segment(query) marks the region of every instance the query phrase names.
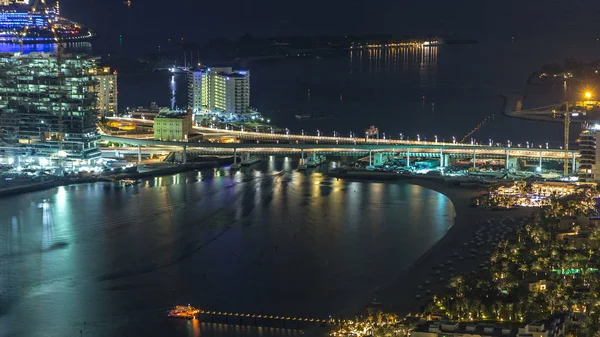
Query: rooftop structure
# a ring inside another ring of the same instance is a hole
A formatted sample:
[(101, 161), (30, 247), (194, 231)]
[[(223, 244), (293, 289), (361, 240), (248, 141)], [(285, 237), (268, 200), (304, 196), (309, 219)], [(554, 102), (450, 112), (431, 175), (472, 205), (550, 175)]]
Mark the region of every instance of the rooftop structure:
[(99, 139), (96, 127), (97, 118), (96, 103), (94, 72), (96, 68), (96, 59), (83, 55), (62, 55), (60, 61), (56, 54), (42, 53), (24, 54), (0, 54), (0, 140), (7, 146), (12, 147), (17, 151), (25, 151), (32, 156), (54, 156), (59, 155), (75, 160), (90, 160), (101, 156), (96, 144)]
[(188, 104), (194, 113), (210, 113), (234, 115), (238, 115), (250, 113), (250, 75), (249, 71), (235, 71), (230, 67), (207, 67), (203, 68), (190, 70), (188, 74)]
[(129, 112), (132, 117), (133, 118), (147, 120), (154, 120), (154, 118), (158, 115), (161, 110), (161, 108), (155, 103), (157, 102), (151, 102), (150, 106), (148, 107), (139, 106), (134, 110)]
[(545, 320), (532, 322), (523, 326), (510, 325), (504, 324), (478, 323), (459, 323), (445, 320), (429, 321), (418, 325), (410, 334), (411, 337), (434, 337), (457, 336), (474, 336), (497, 337), (558, 337), (564, 335), (566, 324), (570, 319), (569, 314), (556, 314)]
[(498, 326), (487, 323), (461, 323), (439, 320), (441, 321), (431, 321), (418, 325), (411, 333), (411, 337), (441, 337), (451, 335), (483, 336), (490, 337), (516, 337), (516, 329), (508, 326)]

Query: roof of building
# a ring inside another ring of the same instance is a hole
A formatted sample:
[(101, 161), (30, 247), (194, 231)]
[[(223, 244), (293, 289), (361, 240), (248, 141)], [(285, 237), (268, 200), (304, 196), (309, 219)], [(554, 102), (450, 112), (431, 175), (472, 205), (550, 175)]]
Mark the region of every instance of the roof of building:
[(439, 332), (456, 333), (485, 334), (485, 336), (503, 337), (512, 336), (516, 333), (516, 327), (508, 325), (496, 325), (488, 323), (459, 323), (448, 321), (428, 321), (428, 322), (420, 324), (412, 331), (417, 332)]
[(222, 75), (230, 77), (235, 77), (242, 78), (247, 76), (247, 73), (243, 72), (235, 72), (231, 73), (219, 73), (219, 75)]
[(188, 113), (187, 111), (175, 110), (176, 111), (170, 110), (161, 110), (155, 118), (184, 118), (188, 117)]

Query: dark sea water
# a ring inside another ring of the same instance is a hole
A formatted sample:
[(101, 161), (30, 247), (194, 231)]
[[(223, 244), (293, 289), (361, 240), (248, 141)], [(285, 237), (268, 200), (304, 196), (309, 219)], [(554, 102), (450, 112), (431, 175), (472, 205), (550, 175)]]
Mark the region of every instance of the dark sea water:
[(164, 316), (172, 305), (190, 303), (208, 310), (324, 318), (349, 309), (355, 298), (390, 280), (439, 240), (453, 224), (454, 208), (448, 197), (422, 187), (400, 183), (352, 182), (328, 178), (318, 171), (300, 173), (294, 170), (298, 162), (265, 158), (259, 166), (233, 174), (227, 169), (206, 170), (150, 179), (137, 186), (124, 188), (102, 183), (69, 186), (2, 199), (0, 210), (0, 330), (3, 336), (69, 336), (84, 331), (84, 336), (189, 336), (249, 335), (288, 335), (294, 331), (227, 327), (205, 323), (171, 320)]

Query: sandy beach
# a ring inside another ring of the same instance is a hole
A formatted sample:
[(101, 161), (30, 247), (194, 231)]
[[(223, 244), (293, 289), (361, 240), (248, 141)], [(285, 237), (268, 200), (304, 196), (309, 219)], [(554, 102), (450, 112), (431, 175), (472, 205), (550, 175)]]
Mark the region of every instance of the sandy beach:
[[(505, 219), (512, 218), (516, 219), (529, 217), (535, 209), (521, 209), (502, 211), (493, 211), (470, 206), (471, 197), (479, 193), (476, 189), (458, 186), (449, 186), (439, 179), (420, 179), (403, 179), (400, 183), (415, 184), (436, 191), (445, 195), (452, 201), (455, 209), (455, 222), (446, 235), (430, 249), (407, 268), (401, 269), (393, 280), (383, 283), (374, 289), (359, 295), (353, 305), (337, 313), (343, 317), (350, 317), (363, 310), (366, 305), (372, 302), (375, 298), (382, 303), (384, 311), (394, 312), (402, 316), (407, 314), (420, 312), (421, 308), (437, 293), (444, 289), (450, 276), (470, 273), (474, 270), (478, 270), (480, 264), (486, 261), (488, 256), (484, 252), (493, 250), (492, 243), (487, 243), (479, 247), (469, 243), (473, 239), (478, 228), (483, 224), (491, 228)], [(474, 257), (470, 257), (470, 251), (473, 247), (479, 251)], [(493, 223), (486, 224), (491, 218)], [(506, 225), (512, 225), (507, 220)], [(445, 267), (438, 267), (443, 263)], [(462, 261), (459, 256), (463, 257)]]

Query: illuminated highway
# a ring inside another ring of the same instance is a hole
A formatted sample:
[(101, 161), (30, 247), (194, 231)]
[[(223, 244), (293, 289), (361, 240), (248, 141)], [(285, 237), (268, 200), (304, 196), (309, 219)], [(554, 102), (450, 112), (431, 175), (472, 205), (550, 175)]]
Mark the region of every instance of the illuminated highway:
[[(127, 144), (149, 146), (183, 146), (196, 148), (245, 149), (249, 151), (282, 152), (287, 149), (294, 153), (303, 150), (325, 152), (354, 151), (389, 151), (407, 149), (411, 152), (434, 153), (439, 154), (440, 150), (447, 154), (468, 155), (477, 154), (497, 156), (503, 156), (507, 154), (520, 158), (524, 157), (554, 159), (577, 158), (579, 155), (577, 151), (566, 151), (562, 149), (552, 149), (543, 147), (515, 146), (498, 146), (466, 143), (416, 140), (382, 139), (370, 139), (355, 137), (299, 135), (289, 134), (253, 132), (244, 130), (233, 130), (202, 127), (192, 127), (207, 139), (228, 138), (239, 141), (252, 141), (258, 143), (203, 143), (160, 142), (149, 139), (150, 135), (137, 136), (133, 135), (124, 135), (120, 137), (102, 135), (103, 139)], [(110, 118), (116, 120), (120, 120), (149, 125), (153, 124), (152, 120), (123, 118)], [(128, 138), (141, 138), (136, 141), (132, 139), (126, 140)]]
[[(500, 147), (464, 144), (396, 141), (359, 143), (351, 144), (340, 142), (336, 144), (330, 142), (308, 143), (293, 142), (287, 143), (221, 143), (160, 141), (102, 135), (103, 140), (119, 143), (140, 146), (140, 152), (142, 147), (161, 148), (169, 148), (176, 151), (184, 148), (188, 151), (205, 154), (216, 154), (229, 155), (233, 154), (234, 150), (240, 153), (246, 152), (256, 154), (265, 155), (300, 156), (303, 152), (342, 155), (363, 155), (371, 153), (393, 153), (397, 155), (440, 158), (445, 155), (454, 158), (503, 158), (507, 156), (511, 158), (526, 158), (547, 160), (565, 160), (565, 151), (560, 149)], [(568, 159), (573, 160), (579, 156), (578, 152), (570, 150)], [(266, 134), (267, 137), (275, 135)], [(120, 147), (114, 149), (120, 151)]]

